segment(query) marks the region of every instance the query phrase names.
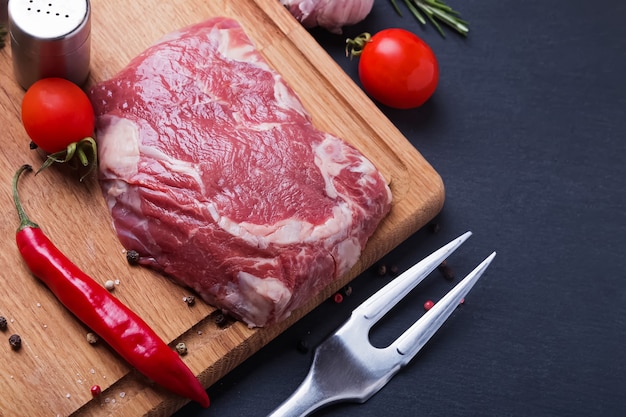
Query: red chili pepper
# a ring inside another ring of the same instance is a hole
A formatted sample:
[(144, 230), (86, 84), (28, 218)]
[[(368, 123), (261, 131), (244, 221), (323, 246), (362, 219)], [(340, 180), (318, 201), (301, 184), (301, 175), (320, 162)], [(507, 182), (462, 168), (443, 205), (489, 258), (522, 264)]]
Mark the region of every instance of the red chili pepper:
[(47, 237), (38, 226), (29, 219), (22, 206), (17, 193), (17, 183), (22, 171), (33, 169), (25, 164), (16, 173), (13, 179), (13, 197), (20, 221), (16, 236), (17, 245), (23, 258), (33, 274), (46, 284), (63, 305), (87, 326), (109, 344), (115, 351), (140, 372), (156, 383), (177, 394), (195, 401), (204, 407), (209, 407), (209, 398), (203, 386), (174, 350), (169, 347), (140, 317), (70, 261)]

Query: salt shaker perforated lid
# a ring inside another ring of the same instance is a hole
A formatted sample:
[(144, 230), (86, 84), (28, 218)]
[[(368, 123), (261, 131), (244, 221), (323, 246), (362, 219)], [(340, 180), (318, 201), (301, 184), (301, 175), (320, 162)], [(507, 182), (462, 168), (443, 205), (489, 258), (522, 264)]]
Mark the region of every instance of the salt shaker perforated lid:
[(79, 85), (84, 84), (89, 74), (91, 22), (91, 10), (89, 0), (9, 0), (8, 6), (9, 26), (14, 73), (19, 84), (25, 89), (41, 78), (52, 77), (65, 78)]

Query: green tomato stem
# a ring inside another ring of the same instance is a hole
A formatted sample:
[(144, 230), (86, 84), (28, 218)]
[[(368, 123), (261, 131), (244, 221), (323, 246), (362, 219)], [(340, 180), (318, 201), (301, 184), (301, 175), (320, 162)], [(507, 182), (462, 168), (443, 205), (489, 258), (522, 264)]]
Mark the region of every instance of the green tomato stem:
[(80, 179), (81, 182), (86, 176), (90, 174), (97, 165), (97, 146), (95, 140), (91, 137), (87, 137), (79, 141), (69, 144), (66, 149), (55, 153), (49, 154), (43, 164), (37, 171), (38, 173), (46, 169), (54, 163), (66, 163), (71, 161), (76, 157), (82, 166), (89, 167), (88, 171)]
[(351, 58), (360, 56), (362, 54), (363, 50), (368, 42), (370, 42), (372, 37), (369, 33), (365, 32), (357, 36), (353, 39), (348, 38), (346, 41), (346, 47), (345, 51), (347, 56)]

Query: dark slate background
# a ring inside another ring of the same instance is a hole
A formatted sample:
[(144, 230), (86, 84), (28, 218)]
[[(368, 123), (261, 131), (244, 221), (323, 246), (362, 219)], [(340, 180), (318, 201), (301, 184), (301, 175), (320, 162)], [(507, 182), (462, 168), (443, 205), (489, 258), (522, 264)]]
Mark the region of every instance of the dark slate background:
[[(357, 83), (357, 62), (344, 57), (344, 38), (397, 26), (414, 31), (431, 45), (440, 63), (441, 77), (437, 92), (424, 107), (403, 112), (380, 107), (441, 175), (446, 185), (446, 204), (437, 219), (438, 233), (424, 227), (382, 261), (403, 270), (467, 229), (475, 234), (448, 262), (458, 276), (452, 283), (436, 271), (371, 335), (375, 345), (385, 346), (421, 314), (424, 300), (436, 300), (494, 249), (499, 255), (464, 303), (410, 365), (364, 405), (337, 405), (318, 412), (314, 416), (626, 416), (626, 169), (624, 165), (626, 149), (626, 3), (618, 0), (599, 2), (580, 0), (448, 0), (471, 24), (467, 40), (448, 29), (445, 40), (430, 26), (421, 26), (397, 0), (405, 16), (397, 16), (387, 0), (376, 0), (373, 12), (363, 23), (346, 29), (342, 37), (317, 29), (310, 32)], [(348, 317), (352, 309), (391, 279), (368, 271), (352, 283), (353, 294), (340, 304), (325, 303), (209, 389), (212, 405), (206, 411), (191, 403), (175, 416), (265, 416), (290, 394), (304, 378), (313, 354), (296, 349), (302, 339), (313, 348)]]

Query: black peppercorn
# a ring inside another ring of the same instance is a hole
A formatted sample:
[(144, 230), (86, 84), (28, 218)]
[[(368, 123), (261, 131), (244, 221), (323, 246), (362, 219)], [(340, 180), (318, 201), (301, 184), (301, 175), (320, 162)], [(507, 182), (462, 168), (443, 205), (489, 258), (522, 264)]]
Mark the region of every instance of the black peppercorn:
[(227, 320), (226, 316), (222, 313), (218, 313), (217, 315), (216, 313), (214, 320), (217, 326), (222, 327), (226, 326)]
[(300, 339), (298, 342), (296, 347), (299, 352), (303, 353), (307, 353), (309, 350), (309, 346), (308, 342), (304, 339)]
[(4, 316), (0, 316), (0, 330), (4, 331), (5, 330), (7, 329), (8, 324), (7, 320)]
[(138, 252), (134, 250), (128, 250), (126, 254), (127, 262), (131, 265), (137, 265), (140, 257)]
[(21, 347), (21, 343), (22, 343), (20, 335), (14, 334), (9, 337), (9, 342), (13, 350), (19, 350)]
[(446, 261), (444, 259), (438, 267), (438, 269), (445, 279), (449, 280), (450, 281), (454, 279), (454, 274), (453, 270), (449, 267)]

